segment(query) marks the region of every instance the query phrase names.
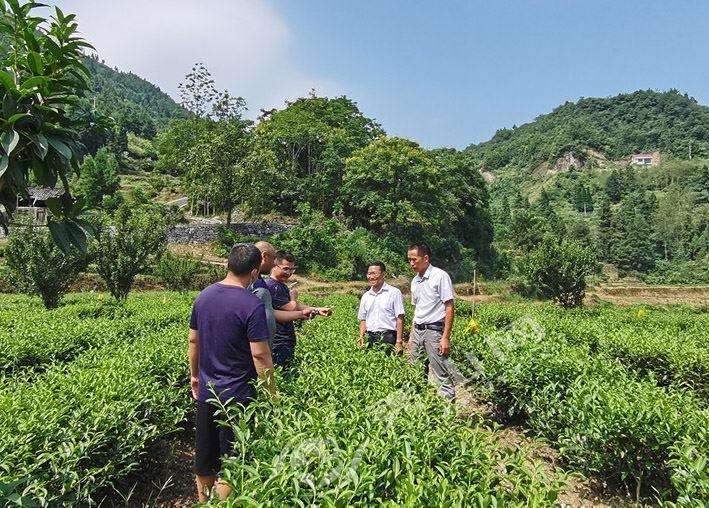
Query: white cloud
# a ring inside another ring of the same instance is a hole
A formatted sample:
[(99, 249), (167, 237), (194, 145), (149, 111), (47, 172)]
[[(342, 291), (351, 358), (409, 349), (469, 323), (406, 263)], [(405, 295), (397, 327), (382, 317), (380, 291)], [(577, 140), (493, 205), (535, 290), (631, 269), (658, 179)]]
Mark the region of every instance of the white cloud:
[(185, 0), (124, 0), (118, 1), (96, 0), (61, 0), (56, 2), (64, 11), (76, 13), (80, 30), (107, 64), (143, 77), (178, 99), (177, 86), (196, 62), (202, 62), (211, 72), (218, 89), (228, 89), (232, 94), (243, 96), (247, 101), (251, 116), (255, 116), (260, 108), (280, 107), (285, 100), (305, 95), (313, 87), (321, 94), (334, 95), (347, 92), (338, 82), (323, 77), (310, 75), (292, 64), (292, 34), (279, 14), (266, 1), (234, 0), (189, 1)]

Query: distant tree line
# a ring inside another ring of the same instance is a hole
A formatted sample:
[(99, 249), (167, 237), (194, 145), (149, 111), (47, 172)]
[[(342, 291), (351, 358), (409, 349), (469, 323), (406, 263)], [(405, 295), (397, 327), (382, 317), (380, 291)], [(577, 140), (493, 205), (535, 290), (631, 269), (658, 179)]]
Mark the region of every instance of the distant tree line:
[[(467, 154), (451, 149), (429, 151), (410, 140), (388, 137), (380, 125), (363, 115), (354, 102), (347, 97), (327, 98), (313, 94), (290, 103), (280, 110), (263, 111), (256, 125), (244, 118), (245, 102), (216, 90), (208, 70), (197, 64), (181, 86), (182, 104), (190, 113), (189, 118), (175, 120), (157, 136), (158, 169), (179, 174), (195, 204), (223, 212), (228, 223), (235, 208), (250, 217), (273, 213), (340, 221), (347, 230), (362, 228), (390, 252), (404, 252), (410, 242), (424, 238), (432, 244), (439, 263), (458, 269), (461, 276), (468, 277), (475, 266), (489, 272), (493, 269), (492, 226), (488, 211), (489, 198), (485, 184), (474, 161)], [(312, 211), (303, 215), (301, 205)]]
[(709, 166), (707, 160), (669, 162), (657, 168), (617, 168), (603, 172), (573, 172), (558, 175), (540, 190), (538, 198), (531, 201), (523, 195), (520, 174), (493, 183), (491, 212), (495, 234), (494, 246), (502, 258), (501, 269), (509, 274), (515, 273), (515, 262), (519, 262), (549, 235), (560, 241), (573, 241), (594, 251), (598, 261), (615, 264), (621, 275), (634, 275), (653, 282), (709, 282)]

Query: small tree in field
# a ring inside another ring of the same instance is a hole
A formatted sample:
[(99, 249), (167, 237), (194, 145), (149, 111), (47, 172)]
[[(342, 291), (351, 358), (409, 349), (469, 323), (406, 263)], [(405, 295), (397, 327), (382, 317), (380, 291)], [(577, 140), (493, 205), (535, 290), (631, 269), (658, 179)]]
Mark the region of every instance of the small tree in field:
[(109, 291), (116, 299), (125, 300), (130, 292), (135, 276), (148, 268), (152, 258), (160, 256), (165, 251), (167, 226), (164, 213), (159, 209), (149, 206), (136, 208), (123, 205), (118, 209), (112, 222), (103, 224), (98, 228), (94, 252), (94, 258), (98, 267), (98, 273), (105, 282)]
[(586, 282), (585, 277), (591, 274), (596, 270), (597, 262), (594, 255), (589, 249), (585, 249), (573, 242), (567, 240), (560, 242), (555, 238), (547, 236), (532, 252), (522, 259), (522, 271), (529, 284), (537, 287), (546, 295), (552, 297), (554, 301), (566, 308), (576, 307), (582, 304), (585, 293)]
[(13, 281), (19, 290), (27, 293), (40, 295), (47, 309), (56, 308), (59, 304), (62, 295), (66, 293), (71, 285), (85, 268), (87, 263), (86, 255), (75, 248), (71, 248), (67, 254), (57, 247), (47, 230), (35, 226), (29, 225), (14, 229), (5, 252), (6, 262), (11, 272)]

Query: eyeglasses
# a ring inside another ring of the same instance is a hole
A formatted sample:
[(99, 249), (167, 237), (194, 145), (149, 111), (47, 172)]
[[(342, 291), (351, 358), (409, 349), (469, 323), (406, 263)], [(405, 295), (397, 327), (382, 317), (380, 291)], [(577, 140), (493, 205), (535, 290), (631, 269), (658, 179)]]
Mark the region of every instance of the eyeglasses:
[(297, 269), (297, 267), (286, 267), (279, 265), (275, 265), (277, 266), (283, 271), (287, 273), (295, 273)]

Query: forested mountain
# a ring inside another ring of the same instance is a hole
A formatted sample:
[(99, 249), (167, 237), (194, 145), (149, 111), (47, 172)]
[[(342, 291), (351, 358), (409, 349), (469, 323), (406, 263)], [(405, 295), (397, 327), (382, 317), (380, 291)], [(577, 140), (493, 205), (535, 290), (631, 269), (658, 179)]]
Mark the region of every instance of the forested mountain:
[(163, 92), (156, 86), (131, 72), (124, 72), (109, 67), (95, 57), (87, 57), (85, 63), (92, 74), (91, 83), (93, 92), (85, 99), (93, 106), (94, 99), (97, 111), (114, 118), (116, 124), (124, 126), (126, 130), (146, 139), (154, 138), (158, 130), (166, 126), (172, 118), (184, 117), (184, 111), (169, 95)]
[[(468, 147), (465, 151), (483, 171), (494, 171), (489, 187), (494, 231), (494, 250), (502, 255), (501, 271), (508, 264), (511, 275), (527, 262), (526, 254), (534, 250), (546, 236), (552, 235), (560, 241), (566, 239), (593, 249), (599, 261), (614, 265), (622, 275), (635, 275), (654, 282), (709, 282), (709, 107), (699, 105), (694, 99), (673, 90), (667, 92), (641, 91), (609, 98), (589, 98), (561, 105), (552, 112), (522, 126), (498, 131), (490, 141)], [(661, 151), (662, 164), (644, 167), (628, 165), (631, 153)]]
[(470, 145), (466, 150), (476, 158), (483, 169), (497, 170), (508, 167), (532, 170), (544, 161), (552, 163), (569, 152), (582, 162), (588, 159), (590, 149), (612, 160), (626, 158), (634, 152), (658, 150), (675, 158), (687, 159), (691, 148), (692, 156), (709, 157), (709, 107), (698, 104), (696, 100), (675, 90), (664, 92), (647, 90), (605, 98), (584, 98), (576, 102), (567, 102), (548, 114), (539, 116), (533, 122), (517, 127), (498, 130), (491, 140), (475, 145)]

